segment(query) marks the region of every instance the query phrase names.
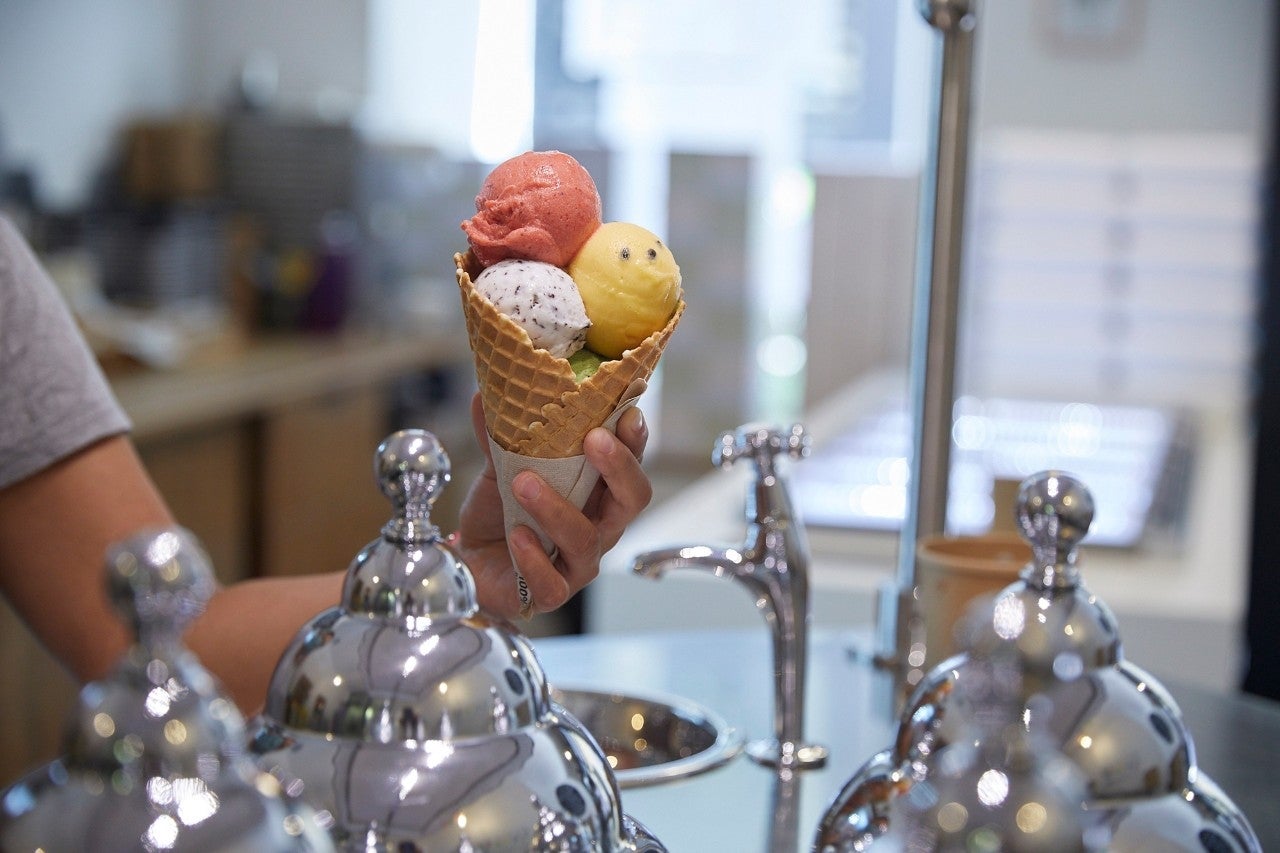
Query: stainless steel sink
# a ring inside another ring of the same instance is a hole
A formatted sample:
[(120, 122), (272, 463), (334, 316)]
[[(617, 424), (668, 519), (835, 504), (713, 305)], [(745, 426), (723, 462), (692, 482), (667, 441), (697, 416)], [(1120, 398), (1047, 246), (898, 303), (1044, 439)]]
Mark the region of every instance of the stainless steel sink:
[(659, 695), (605, 692), (567, 687), (552, 687), (552, 698), (581, 722), (601, 745), (622, 789), (646, 786), (685, 778), (720, 767), (738, 755), (743, 749), (743, 734), (717, 715), (699, 704), (680, 698)]

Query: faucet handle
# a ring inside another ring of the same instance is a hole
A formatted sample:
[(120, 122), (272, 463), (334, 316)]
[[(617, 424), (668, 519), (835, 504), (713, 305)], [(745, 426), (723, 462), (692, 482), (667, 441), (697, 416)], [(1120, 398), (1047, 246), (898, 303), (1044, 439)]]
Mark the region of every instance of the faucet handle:
[(809, 455), (811, 448), (811, 439), (802, 424), (796, 423), (787, 428), (773, 427), (754, 423), (740, 426), (736, 430), (723, 433), (718, 439), (712, 453), (712, 464), (727, 469), (740, 459), (747, 458), (755, 461), (762, 471), (771, 470), (774, 458), (783, 453), (792, 458), (799, 459)]

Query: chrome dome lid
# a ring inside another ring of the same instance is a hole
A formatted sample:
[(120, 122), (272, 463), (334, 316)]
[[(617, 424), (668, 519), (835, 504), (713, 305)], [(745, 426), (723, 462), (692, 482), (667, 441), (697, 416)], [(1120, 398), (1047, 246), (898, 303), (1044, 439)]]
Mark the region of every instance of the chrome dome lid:
[[(1157, 680), (1123, 656), (1119, 630), (1110, 609), (1087, 590), (1081, 578), (1078, 547), (1092, 521), (1093, 501), (1084, 485), (1068, 474), (1048, 470), (1025, 480), (1018, 494), (1017, 524), (1034, 555), (1017, 581), (972, 611), (962, 652), (938, 665), (919, 683), (902, 712), (888, 759), (881, 753), (849, 781), (828, 807), (817, 834), (823, 853), (892, 849), (923, 822), (936, 828), (950, 819), (937, 808), (953, 802), (965, 806), (984, 770), (989, 738), (974, 736), (974, 727), (1003, 707), (982, 694), (991, 683), (992, 662), (999, 661), (1022, 729), (1036, 738), (1021, 743), (1022, 759), (1001, 771), (1012, 785), (1028, 747), (1069, 764), (1080, 779), (1082, 794), (1074, 801), (1086, 811), (1083, 841), (1097, 845), (1105, 832), (1109, 850), (1141, 850), (1145, 841), (1157, 836), (1168, 850), (1261, 850), (1245, 816), (1195, 765), (1194, 745), (1175, 700)], [(1045, 819), (1075, 818), (1077, 810), (1069, 797), (1044, 813)], [(957, 832), (969, 826), (956, 820)]]
[(142, 533), (112, 548), (107, 558), (108, 592), (137, 639), (109, 677), (84, 686), (72, 715), (64, 757), (28, 775), (0, 796), (0, 845), (1, 849), (233, 851), (330, 850), (332, 843), (311, 809), (284, 797), (276, 780), (259, 772), (246, 755), (244, 722), (232, 702), (220, 694), (217, 683), (180, 641), (185, 627), (202, 611), (215, 586), (204, 551), (186, 530), (171, 528)]
[(391, 500), (395, 512), (378, 537), (359, 552), (348, 568), (340, 605), (317, 616), (298, 636), (274, 672), (263, 716), (290, 729), (384, 743), (437, 740), (502, 733), (538, 720), (549, 708), (545, 677), (529, 644), (515, 630), (480, 613), (472, 575), (444, 543), (428, 512), (450, 477), (450, 462), (432, 434), (409, 430), (392, 435), (377, 448), (374, 471), (383, 494)]
[[(1019, 530), (1032, 547), (1033, 557), (1017, 581), (975, 610), (967, 631), (966, 652), (941, 664), (922, 680), (901, 716), (895, 749), (900, 760), (921, 760), (957, 738), (957, 727), (947, 719), (956, 681), (964, 679), (968, 661), (1011, 654), (1020, 678), (1022, 702), (1035, 714), (1047, 738), (1084, 771), (1090, 801), (1147, 797), (1184, 790), (1194, 766), (1194, 747), (1175, 702), (1154, 678), (1124, 658), (1117, 621), (1107, 606), (1085, 588), (1079, 566), (1079, 544), (1086, 535), (1093, 516), (1093, 500), (1085, 486), (1069, 474), (1047, 470), (1025, 480), (1019, 491), (1016, 511)], [(1028, 703), (1039, 697), (1034, 713)]]
[(1183, 792), (1132, 802), (1104, 812), (1111, 834), (1110, 853), (1141, 853), (1155, 849), (1221, 853), (1261, 853), (1261, 843), (1245, 816), (1210, 777), (1201, 772)]
[[(1114, 666), (1088, 671), (1031, 704), (1027, 714), (1036, 716), (1048, 740), (1085, 773), (1089, 799), (1096, 801), (1117, 801), (1181, 792), (1190, 780), (1194, 766), (1194, 747), (1176, 703), (1156, 680), (1132, 662), (1122, 660)], [(967, 713), (955, 713), (954, 688), (967, 677), (969, 658), (963, 654), (943, 664), (927, 677), (902, 716), (894, 746), (895, 757), (912, 765), (927, 766), (935, 753), (963, 738)]]
[(390, 435), (375, 451), (374, 470), (380, 489), (393, 505), (393, 517), (349, 565), (340, 604), (319, 614), (300, 631), (277, 665), (251, 744), (260, 766), (302, 785), (302, 798), (334, 819), (332, 833), (340, 845), (366, 850), (661, 851), (661, 844), (621, 812), (618, 786), (599, 746), (579, 722), (550, 700), (546, 677), (530, 642), (511, 625), (480, 612), (471, 571), (445, 543), (430, 517), (430, 508), (450, 479), (450, 460), (435, 436), (423, 430), (405, 430)]
[(813, 853), (855, 853), (866, 850), (890, 829), (892, 804), (896, 798), (910, 789), (911, 781), (907, 766), (896, 760), (891, 749), (884, 749), (870, 757), (845, 783), (820, 821), (812, 847)]
[(961, 660), (962, 677), (949, 683), (948, 721), (957, 729), (957, 737), (915, 761), (899, 761), (890, 749), (877, 754), (846, 785), (822, 819), (813, 847), (815, 853), (853, 853), (868, 850), (951, 850), (1052, 851), (1091, 853), (1104, 849), (1110, 833), (1100, 819), (1084, 810), (1084, 775), (1044, 738), (1042, 728), (1025, 716), (1017, 658), (1008, 647), (991, 656)]

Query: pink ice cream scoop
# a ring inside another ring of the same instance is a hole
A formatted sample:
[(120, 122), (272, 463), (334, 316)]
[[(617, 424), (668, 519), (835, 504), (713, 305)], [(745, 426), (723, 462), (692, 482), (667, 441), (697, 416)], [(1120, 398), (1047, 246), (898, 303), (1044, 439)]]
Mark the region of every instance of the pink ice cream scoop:
[(591, 175), (572, 157), (557, 150), (525, 153), (501, 163), (489, 174), (475, 200), (477, 215), (461, 223), (475, 257), (485, 267), (505, 259), (514, 258), (544, 262), (564, 268), (601, 223), (602, 210), (600, 196)]

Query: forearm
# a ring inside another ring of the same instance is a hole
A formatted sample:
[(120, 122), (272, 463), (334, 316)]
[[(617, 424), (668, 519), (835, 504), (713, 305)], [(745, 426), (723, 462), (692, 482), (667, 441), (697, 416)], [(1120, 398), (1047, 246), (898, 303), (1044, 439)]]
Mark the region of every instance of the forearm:
[(253, 579), (222, 588), (214, 595), (206, 611), (194, 624), (187, 635), (187, 643), (247, 716), (261, 709), (272, 672), (292, 639), (313, 616), (338, 603), (344, 574), (339, 572), (319, 575)]
[[(107, 548), (145, 529), (163, 528), (176, 522), (146, 474), (126, 436), (119, 436), (93, 444), (51, 467), (0, 492), (0, 588), (40, 641), (82, 682), (103, 677), (116, 664), (132, 639), (106, 597), (104, 560)], [(254, 712), (262, 704), (270, 675), (289, 641), (310, 617), (339, 601), (342, 574), (334, 574), (247, 581), (219, 589), (188, 633), (188, 644), (246, 714)]]
[(96, 443), (22, 481), (0, 491), (0, 588), (40, 641), (81, 681), (102, 677), (128, 647), (128, 632), (106, 597), (104, 561), (107, 547), (143, 529), (163, 527), (174, 523), (168, 509), (143, 470), (127, 438), (118, 435)]

